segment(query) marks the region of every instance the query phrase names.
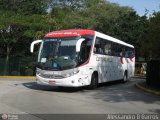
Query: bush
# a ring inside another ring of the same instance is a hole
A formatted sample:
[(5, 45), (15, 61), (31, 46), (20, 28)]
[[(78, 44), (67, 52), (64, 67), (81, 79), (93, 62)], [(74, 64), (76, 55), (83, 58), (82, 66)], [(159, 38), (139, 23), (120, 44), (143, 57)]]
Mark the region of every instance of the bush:
[(12, 71), (11, 74), (13, 76), (19, 76), (20, 74), (20, 72), (16, 71)]
[(29, 68), (25, 70), (25, 75), (28, 76), (32, 76), (34, 73), (35, 72), (31, 69)]
[(5, 74), (2, 72), (0, 72), (0, 76), (3, 76)]
[(150, 87), (155, 87), (159, 89), (160, 89), (160, 60), (152, 60), (147, 63), (147, 68), (146, 81), (147, 85), (152, 86)]

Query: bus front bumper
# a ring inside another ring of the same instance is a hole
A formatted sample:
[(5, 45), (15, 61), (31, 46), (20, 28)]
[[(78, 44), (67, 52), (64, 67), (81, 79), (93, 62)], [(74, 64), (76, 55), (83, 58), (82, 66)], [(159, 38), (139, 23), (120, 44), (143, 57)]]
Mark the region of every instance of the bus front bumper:
[(36, 78), (37, 84), (44, 85), (53, 86), (57, 86), (72, 87), (77, 87), (89, 85), (88, 78), (88, 76), (79, 77), (78, 75), (73, 75), (73, 76), (61, 79), (56, 79), (44, 78), (38, 75), (36, 75)]

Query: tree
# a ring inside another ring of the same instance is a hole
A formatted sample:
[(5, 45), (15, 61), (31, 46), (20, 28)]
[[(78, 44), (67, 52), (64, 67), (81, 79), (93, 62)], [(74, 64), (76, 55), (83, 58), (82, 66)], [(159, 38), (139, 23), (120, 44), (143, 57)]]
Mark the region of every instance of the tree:
[[(45, 33), (55, 30), (64, 29), (92, 29), (104, 33), (122, 40), (128, 43), (132, 44), (136, 47), (136, 51), (140, 51), (141, 46), (140, 46), (144, 39), (146, 34), (147, 30), (146, 31), (148, 19), (145, 15), (141, 17), (137, 15), (137, 14), (132, 8), (126, 7), (122, 7), (117, 4), (110, 3), (105, 0), (40, 0), (42, 1), (36, 0), (0, 0), (0, 15), (1, 13), (0, 22), (0, 50), (4, 52), (0, 52), (1, 56), (6, 56), (6, 65), (10, 55), (18, 56), (22, 56), (29, 55), (29, 46), (31, 42), (35, 39), (41, 39)], [(51, 12), (47, 14), (47, 10), (51, 10)]]
[(52, 0), (0, 0), (0, 10), (3, 11), (11, 11), (17, 14), (24, 15), (40, 14), (45, 14), (46, 12), (46, 8), (47, 10)]
[[(51, 25), (54, 25), (54, 20), (49, 18), (49, 16), (47, 15), (32, 15), (28, 17), (29, 16), (19, 15), (15, 14), (11, 12), (1, 12), (2, 17), (0, 19), (0, 41), (1, 45), (0, 45), (4, 52), (4, 56), (6, 56), (5, 68), (4, 72), (6, 75), (7, 71), (7, 68), (10, 54), (12, 53), (12, 54), (20, 56), (23, 56), (26, 49), (24, 46), (28, 47), (27, 48), (28, 54), (29, 50), (29, 45), (33, 39), (41, 39), (43, 35), (51, 29)], [(20, 51), (22, 52), (19, 52)]]
[(86, 29), (92, 29), (109, 35), (115, 37), (128, 43), (133, 44), (136, 48), (136, 56), (140, 55), (140, 50), (142, 39), (143, 41), (144, 34), (146, 34), (147, 24), (147, 19), (146, 15), (140, 17), (132, 8), (128, 7), (122, 7), (117, 4), (113, 4), (108, 2), (105, 0), (84, 0), (78, 3), (82, 5), (81, 9), (75, 9), (73, 10), (68, 7), (66, 3), (68, 1), (64, 0), (62, 2), (66, 5), (62, 4), (59, 6), (53, 6), (53, 8), (51, 12), (53, 18), (55, 19), (56, 23), (58, 23), (59, 27), (58, 29)]
[(160, 35), (159, 33), (160, 29), (159, 25), (160, 27), (160, 12), (155, 13), (157, 12), (155, 12), (150, 18), (149, 20), (147, 32), (144, 37), (145, 38), (143, 42), (142, 43), (142, 47), (143, 55), (147, 57), (149, 59), (160, 59), (160, 46), (159, 48), (160, 40)]

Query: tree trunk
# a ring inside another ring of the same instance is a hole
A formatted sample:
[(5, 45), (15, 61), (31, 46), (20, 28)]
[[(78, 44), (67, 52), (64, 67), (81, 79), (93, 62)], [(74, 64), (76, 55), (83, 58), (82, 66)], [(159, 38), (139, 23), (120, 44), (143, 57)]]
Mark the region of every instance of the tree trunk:
[(8, 44), (7, 47), (7, 51), (5, 63), (4, 70), (4, 75), (8, 75), (8, 69), (9, 57), (11, 49)]

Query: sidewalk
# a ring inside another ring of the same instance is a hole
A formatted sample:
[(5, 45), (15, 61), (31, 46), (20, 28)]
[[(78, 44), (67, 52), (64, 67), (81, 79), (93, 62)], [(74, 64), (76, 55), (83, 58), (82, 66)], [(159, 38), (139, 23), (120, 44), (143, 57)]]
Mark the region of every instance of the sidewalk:
[(160, 96), (160, 89), (153, 88), (147, 85), (145, 81), (143, 82), (139, 82), (135, 84), (136, 87), (146, 92), (156, 95)]
[(146, 76), (138, 74), (135, 74), (133, 78), (147, 79), (146, 78)]

